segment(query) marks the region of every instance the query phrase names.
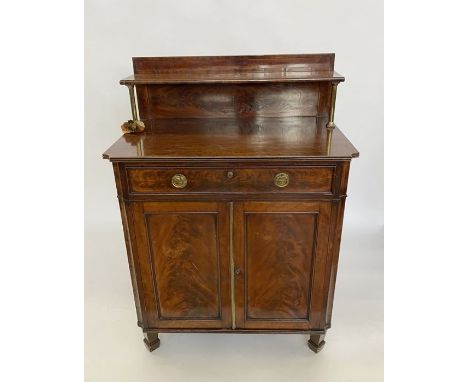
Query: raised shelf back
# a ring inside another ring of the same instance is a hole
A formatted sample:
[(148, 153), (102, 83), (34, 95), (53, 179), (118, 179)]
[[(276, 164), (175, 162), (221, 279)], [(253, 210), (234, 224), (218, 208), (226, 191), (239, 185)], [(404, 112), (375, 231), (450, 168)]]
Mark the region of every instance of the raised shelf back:
[[(134, 57), (133, 62), (135, 78), (143, 76), (148, 82), (135, 82), (140, 118), (146, 120), (174, 118), (204, 118), (307, 117), (327, 117), (330, 108), (332, 79), (322, 73), (331, 73), (333, 79), (334, 61), (334, 54), (313, 54), (309, 55), (226, 56), (182, 57)], [(337, 76), (335, 83), (345, 79)], [(261, 83), (258, 77), (258, 72), (262, 76)], [(297, 73), (306, 73), (300, 75), (298, 81)], [(154, 83), (160, 79), (162, 83)]]
[(303, 55), (273, 55), (251, 56), (192, 56), (170, 57), (133, 57), (134, 74), (154, 74), (171, 72), (174, 73), (198, 71), (210, 71), (214, 72), (219, 71), (227, 72), (232, 71), (273, 71), (282, 70), (333, 71), (334, 67), (334, 54), (307, 54)]

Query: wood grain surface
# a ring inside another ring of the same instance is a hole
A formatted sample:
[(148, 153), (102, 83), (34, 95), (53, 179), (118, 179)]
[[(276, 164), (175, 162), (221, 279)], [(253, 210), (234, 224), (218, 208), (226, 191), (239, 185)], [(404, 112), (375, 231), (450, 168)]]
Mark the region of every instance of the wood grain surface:
[[(235, 193), (256, 193), (260, 192), (281, 193), (288, 193), (295, 192), (332, 194), (335, 171), (335, 166), (321, 166), (301, 168), (289, 167), (265, 168), (260, 169), (250, 168), (251, 169), (233, 167), (229, 168), (161, 168), (133, 167), (126, 167), (129, 192), (146, 194), (159, 193), (214, 193), (218, 192)], [(277, 187), (274, 182), (275, 174), (284, 173), (289, 176), (289, 184), (283, 188)], [(177, 174), (183, 174), (187, 180), (187, 185), (183, 188), (176, 188), (171, 184), (172, 177)]]
[(182, 328), (186, 327), (205, 328), (230, 328), (230, 305), (229, 237), (227, 211), (224, 203), (200, 202), (149, 202), (135, 204), (133, 210), (140, 268), (144, 279), (144, 298), (149, 327)]
[(283, 73), (306, 72), (317, 73), (333, 71), (335, 57), (334, 53), (318, 54), (280, 55), (223, 56), (190, 56), (168, 57), (133, 57), (133, 66), (135, 75), (147, 75), (155, 78), (172, 76), (175, 78), (185, 75), (188, 79), (194, 77), (206, 81), (216, 76), (229, 74), (234, 75), (248, 75), (254, 73)]
[(242, 162), (249, 158), (258, 159), (289, 159), (293, 158), (316, 159), (349, 159), (360, 155), (357, 150), (337, 127), (331, 132), (325, 127), (327, 120), (323, 118), (307, 117), (291, 117), (287, 118), (187, 119), (173, 119), (146, 121), (149, 133), (137, 134), (126, 134), (121, 137), (104, 153), (104, 157), (114, 161), (126, 161), (134, 159), (140, 161), (176, 159), (214, 160), (225, 159)]
[(329, 95), (329, 83), (314, 83), (276, 84), (266, 83), (257, 85), (247, 84), (233, 84), (229, 85), (213, 84), (150, 85), (144, 86), (138, 91), (140, 119), (189, 118), (279, 117), (300, 116), (326, 116), (328, 112), (327, 102)]
[(308, 319), (308, 308), (310, 303), (311, 281), (311, 275), (314, 253), (316, 214), (310, 213), (249, 213), (245, 215), (246, 253), (246, 319)]
[(270, 329), (274, 330), (291, 329), (319, 329), (325, 316), (325, 297), (327, 281), (323, 279), (327, 269), (328, 234), (330, 218), (330, 204), (326, 202), (317, 202), (243, 202), (235, 203), (234, 212), (235, 262), (240, 271), (236, 278), (236, 323), (239, 328), (248, 329)]
[(219, 255), (217, 245), (217, 213), (158, 213), (146, 215), (146, 221), (150, 244), (150, 249), (157, 288), (161, 319), (182, 318), (220, 318), (219, 279)]

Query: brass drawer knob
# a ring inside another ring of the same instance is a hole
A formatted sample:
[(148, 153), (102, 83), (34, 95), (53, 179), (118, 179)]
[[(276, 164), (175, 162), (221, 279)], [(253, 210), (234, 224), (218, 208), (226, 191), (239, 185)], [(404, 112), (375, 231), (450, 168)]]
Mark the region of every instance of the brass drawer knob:
[(278, 187), (282, 188), (287, 186), (289, 183), (289, 175), (285, 173), (279, 173), (275, 175), (274, 180), (274, 184)]
[(181, 189), (182, 188), (186, 187), (187, 183), (187, 178), (182, 174), (176, 174), (172, 177), (171, 182), (173, 186), (173, 187)]

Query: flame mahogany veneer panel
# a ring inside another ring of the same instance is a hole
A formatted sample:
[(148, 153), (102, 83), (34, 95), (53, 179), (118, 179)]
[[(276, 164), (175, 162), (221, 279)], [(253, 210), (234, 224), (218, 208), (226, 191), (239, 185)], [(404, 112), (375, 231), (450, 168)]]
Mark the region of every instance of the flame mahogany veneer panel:
[(159, 303), (161, 319), (182, 318), (196, 318), (215, 319), (220, 318), (219, 273), (219, 253), (217, 243), (217, 214), (211, 213), (158, 213), (146, 215), (146, 224), (149, 235), (151, 259), (154, 272), (154, 278), (157, 285), (157, 298)]
[(225, 203), (205, 202), (177, 202), (148, 202), (132, 204), (138, 261), (142, 284), (143, 305), (146, 311), (146, 325), (152, 328), (230, 328), (230, 319), (231, 303), (229, 297), (229, 282), (230, 278), (229, 259), (229, 238), (227, 208)]
[(327, 116), (331, 85), (327, 83), (304, 83), (292, 84), (288, 83), (278, 84), (265, 83), (261, 84), (191, 84), (165, 85), (148, 85), (138, 86), (138, 102), (141, 119), (182, 118), (220, 118), (273, 117), (311, 116)]
[(258, 329), (285, 330), (289, 329), (316, 330), (322, 328), (325, 321), (326, 300), (328, 289), (327, 275), (329, 264), (327, 263), (330, 227), (331, 207), (330, 202), (308, 201), (251, 201), (234, 203), (235, 251), (235, 264), (242, 270), (236, 278), (236, 326), (243, 329)]
[(246, 319), (308, 319), (311, 287), (311, 276), (314, 253), (316, 214), (310, 213), (249, 213), (245, 215), (246, 255), (246, 262), (245, 266), (246, 278)]

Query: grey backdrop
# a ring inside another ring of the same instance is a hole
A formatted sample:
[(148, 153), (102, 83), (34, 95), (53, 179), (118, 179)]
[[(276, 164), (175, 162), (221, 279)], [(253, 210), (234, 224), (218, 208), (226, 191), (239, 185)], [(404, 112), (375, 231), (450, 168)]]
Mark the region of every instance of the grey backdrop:
[[(282, 381), (289, 377), (299, 381), (315, 377), (328, 381), (377, 381), (383, 379), (383, 83), (383, 5), (381, 1), (364, 0), (282, 1), (210, 0), (184, 1), (138, 0), (87, 0), (85, 6), (85, 302), (85, 366), (87, 381), (152, 381), (163, 377), (170, 381), (265, 380)], [(141, 331), (137, 327), (115, 187), (110, 163), (101, 159), (101, 155), (120, 135), (120, 124), (131, 116), (127, 88), (119, 85), (118, 81), (132, 72), (131, 56), (275, 54), (280, 53), (314, 53), (336, 52), (335, 68), (347, 78), (338, 88), (336, 122), (361, 153), (361, 157), (352, 162), (349, 183), (332, 328), (327, 335), (327, 346), (316, 356), (305, 346), (306, 336), (294, 335), (256, 336), (252, 335), (162, 334), (162, 347), (150, 354), (143, 348)]]

